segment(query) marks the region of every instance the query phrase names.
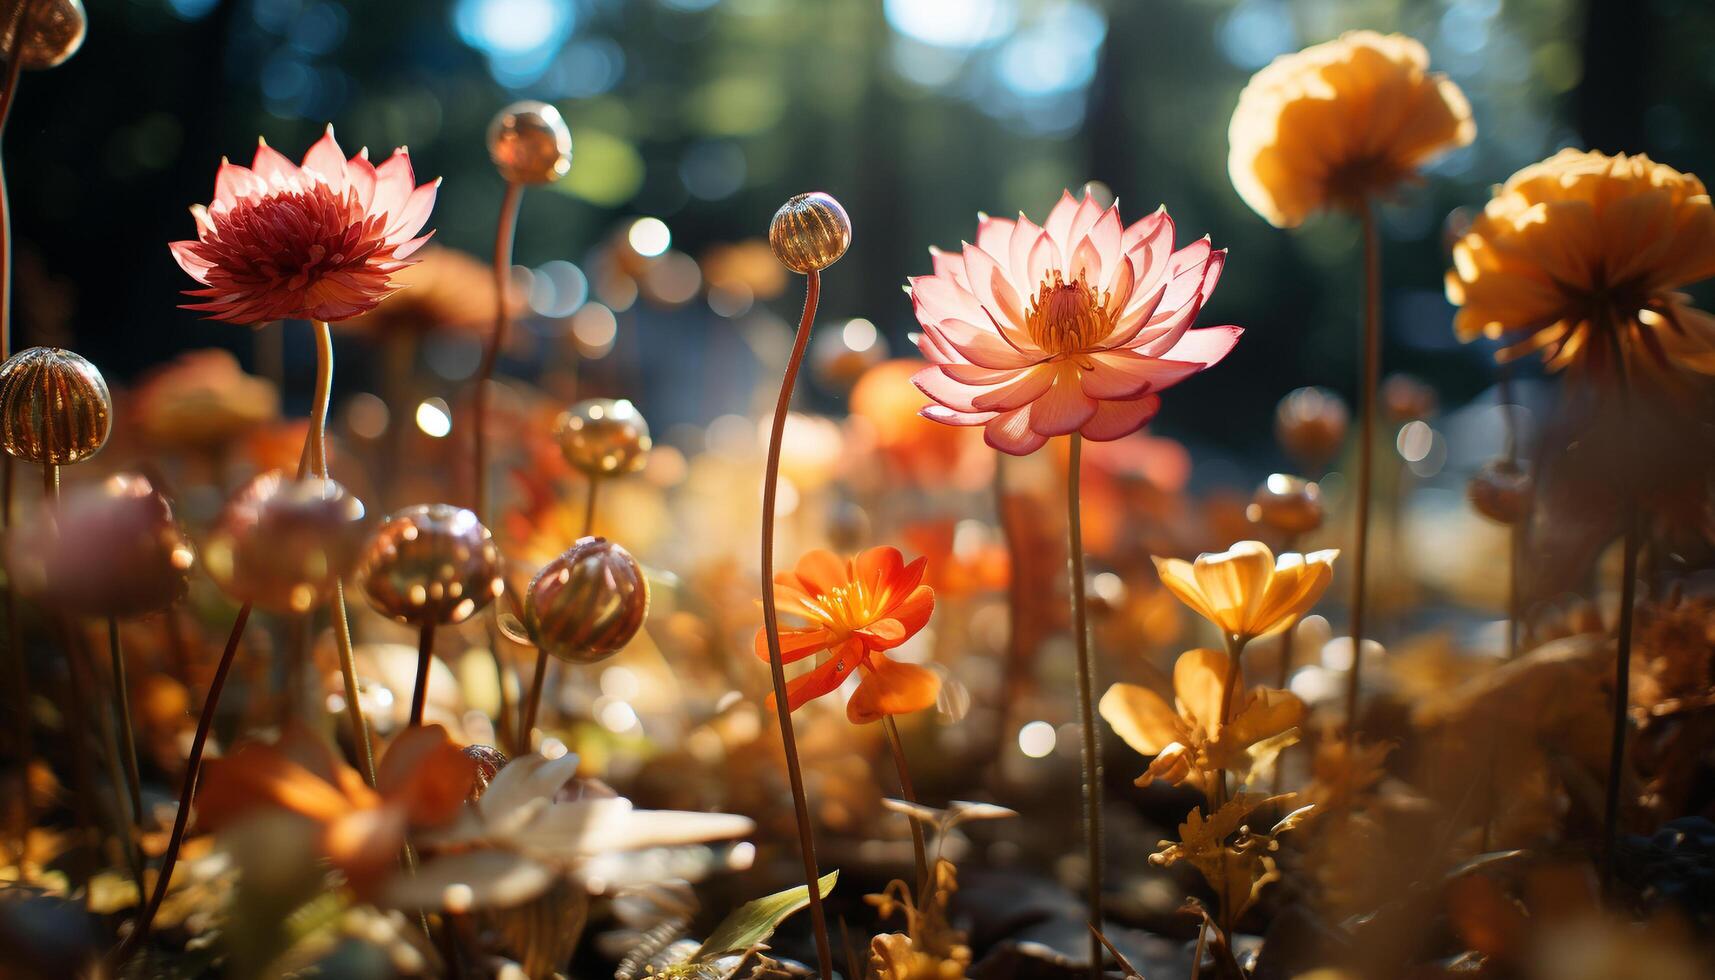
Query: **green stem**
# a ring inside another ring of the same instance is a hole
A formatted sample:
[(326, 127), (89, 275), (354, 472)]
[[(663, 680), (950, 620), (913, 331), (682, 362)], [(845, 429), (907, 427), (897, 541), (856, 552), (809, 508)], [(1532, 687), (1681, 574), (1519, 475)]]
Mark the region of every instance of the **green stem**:
[[(908, 768), (902, 741), (893, 715), (884, 715), (882, 721), (891, 749), (903, 797), (906, 801), (914, 804), (918, 802)], [(908, 820), (912, 837), (917, 880), (916, 894), (920, 901), (926, 901), (925, 897), (931, 885), (930, 873), (926, 853), (926, 843), (921, 822), (914, 818)]]

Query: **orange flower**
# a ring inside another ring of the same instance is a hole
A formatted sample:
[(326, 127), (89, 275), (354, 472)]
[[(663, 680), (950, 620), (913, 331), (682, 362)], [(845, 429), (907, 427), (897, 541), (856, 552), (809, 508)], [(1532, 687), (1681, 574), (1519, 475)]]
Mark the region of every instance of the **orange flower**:
[(1313, 213), (1332, 207), (1350, 209), (1413, 178), (1420, 166), (1447, 150), (1471, 143), (1476, 135), (1470, 105), (1458, 87), (1442, 74), (1428, 72), (1428, 53), (1420, 43), (1406, 36), (1357, 31), (1279, 58), (1253, 76), (1241, 94), (1229, 128), (1229, 174), (1239, 195), (1260, 215), (1277, 227), (1296, 227)]
[(451, 742), (441, 725), (407, 729), (390, 744), (376, 766), (377, 788), (369, 788), (358, 773), (337, 757), (326, 742), (302, 727), (292, 726), (275, 745), (251, 743), (205, 765), (196, 801), (198, 826), (214, 832), (261, 812), (284, 812), (308, 820), (319, 829), (321, 856), (343, 872), (354, 889), (361, 893), (372, 888), (396, 867), (407, 829), (444, 825), (460, 812), (475, 783), (475, 762)]
[(272, 381), (245, 373), (235, 356), (222, 349), (189, 350), (167, 365), (151, 370), (137, 386), (134, 408), (144, 437), (155, 446), (197, 449), (220, 447), (279, 416), (279, 396)]
[(1680, 288), (1715, 276), (1715, 209), (1701, 180), (1640, 156), (1614, 156), (1567, 149), (1514, 175), (1499, 189), (1454, 248), (1454, 268), (1445, 275), (1446, 295), (1459, 308), (1454, 327), (1461, 342), (1483, 337), (1515, 341), (1496, 355), (1503, 362), (1541, 350), (1551, 372), (1567, 367), (1610, 368), (1615, 335), (1627, 350), (1646, 352), (1659, 366), (1672, 364), (1704, 374), (1715, 374), (1715, 318), (1691, 306)]
[[(926, 625), (934, 607), (934, 590), (922, 584), (928, 560), (920, 558), (906, 566), (900, 552), (894, 547), (875, 547), (845, 561), (822, 549), (805, 553), (793, 571), (775, 575), (776, 595), (781, 614), (804, 616), (812, 625), (779, 630), (783, 662), (792, 663), (826, 650), (833, 653), (827, 661), (789, 684), (788, 695), (791, 710), (835, 690), (851, 672), (861, 670), (862, 681), (846, 706), (849, 720), (858, 724), (877, 721), (884, 715), (907, 714), (933, 705), (941, 685), (936, 674), (920, 666), (898, 662), (879, 654), (904, 643)], [(757, 631), (754, 644), (756, 655), (766, 662), (769, 657), (766, 628)]]
[[(431, 244), (415, 253), (412, 264), (395, 272), (390, 279), (399, 290), (386, 302), (364, 314), (342, 322), (348, 329), (366, 331), (377, 337), (420, 335), (438, 329), (483, 334), (492, 327), (495, 311), (493, 274), (489, 264), (463, 251)], [(507, 306), (514, 317), (524, 312), (527, 300), (515, 282), (509, 282)]]

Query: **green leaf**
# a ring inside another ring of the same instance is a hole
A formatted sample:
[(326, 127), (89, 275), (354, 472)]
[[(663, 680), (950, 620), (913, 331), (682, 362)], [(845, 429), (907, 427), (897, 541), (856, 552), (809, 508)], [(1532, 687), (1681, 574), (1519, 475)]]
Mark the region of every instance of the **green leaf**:
[[(692, 958), (698, 960), (745, 951), (767, 940), (786, 918), (809, 904), (809, 889), (805, 884), (751, 901), (735, 910), (715, 928)], [(823, 876), (818, 883), (819, 896), (826, 898), (834, 888), (839, 872), (835, 870)]]

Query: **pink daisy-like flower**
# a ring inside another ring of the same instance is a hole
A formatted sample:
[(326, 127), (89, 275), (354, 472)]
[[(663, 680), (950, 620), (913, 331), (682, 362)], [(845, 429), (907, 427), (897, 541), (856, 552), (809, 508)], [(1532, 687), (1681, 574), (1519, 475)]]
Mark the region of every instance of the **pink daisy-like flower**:
[(183, 307), (208, 313), (212, 319), (248, 324), (284, 319), (342, 320), (371, 310), (398, 287), (389, 279), (430, 236), (418, 236), (432, 209), (440, 179), (416, 186), (408, 151), (402, 147), (378, 167), (369, 163), (366, 149), (348, 160), (338, 146), (331, 125), (298, 166), (260, 140), (250, 169), (222, 160), (211, 205), (191, 207), (199, 238), (169, 244), (178, 265), (206, 288), (185, 291), (202, 300)]
[(917, 344), (932, 366), (917, 373), (913, 382), (936, 403), (922, 410), (924, 417), (952, 425), (984, 425), (987, 444), (1013, 455), (1029, 455), (1054, 436), (1077, 432), (1097, 442), (1118, 439), (1144, 426), (1159, 410), (1159, 392), (1222, 360), (1243, 332), (1235, 326), (1188, 329), (1217, 283), (1227, 251), (1213, 249), (1207, 236), (1174, 251), (1174, 224), (1164, 208), (1128, 227), (1122, 225), (1116, 205), (1104, 210), (1087, 195), (1080, 202), (1066, 192), (1040, 227), (1021, 213), (1017, 221), (982, 217), (975, 245), (964, 243), (962, 256), (931, 249), (935, 274), (909, 279), (915, 314), (924, 329)]

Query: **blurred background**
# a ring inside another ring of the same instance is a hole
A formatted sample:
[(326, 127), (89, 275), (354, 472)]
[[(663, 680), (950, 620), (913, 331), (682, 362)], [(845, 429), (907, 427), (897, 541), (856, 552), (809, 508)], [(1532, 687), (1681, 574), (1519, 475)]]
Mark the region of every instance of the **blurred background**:
[[(1473, 101), (1480, 139), (1434, 166), (1426, 183), (1386, 210), (1388, 369), (1407, 368), (1435, 384), (1447, 404), (1465, 403), (1493, 383), (1486, 350), (1456, 345), (1441, 287), (1444, 225), (1455, 207), (1481, 207), (1488, 186), (1563, 145), (1646, 152), (1685, 171), (1708, 172), (1713, 138), (1700, 120), (1715, 97), (1715, 64), (1706, 57), (1715, 8), (1695, 0), (1171, 0), (1145, 3), (1084, 0), (89, 0), (88, 46), (62, 68), (26, 75), (5, 145), (18, 255), (16, 305), (21, 344), (63, 344), (84, 351), (118, 383), (188, 347), (228, 347), (254, 372), (283, 374), (288, 412), (301, 411), (313, 367), (307, 332), (289, 331), (283, 348), (176, 308), (187, 281), (165, 245), (194, 231), (185, 206), (208, 200), (221, 156), (247, 163), (258, 134), (295, 159), (331, 120), (348, 152), (410, 146), (419, 177), (445, 177), (432, 223), (438, 241), (488, 260), (501, 184), (485, 154), (484, 129), (497, 108), (522, 97), (554, 102), (574, 130), (574, 167), (561, 184), (528, 194), (516, 249), (529, 343), (514, 347), (502, 371), (527, 378), (551, 346), (576, 359), (584, 391), (635, 398), (660, 431), (750, 409), (759, 351), (783, 342), (801, 294), (760, 251), (725, 247), (761, 236), (774, 209), (793, 192), (824, 188), (849, 208), (856, 243), (826, 280), (822, 334), (866, 356), (910, 354), (911, 307), (899, 289), (906, 276), (929, 271), (924, 247), (974, 237), (975, 212), (1044, 214), (1063, 188), (1099, 181), (1132, 218), (1167, 203), (1184, 237), (1208, 233), (1233, 256), (1204, 322), (1243, 324), (1248, 336), (1221, 370), (1182, 386), (1154, 427), (1199, 449), (1199, 479), (1223, 477), (1243, 454), (1243, 482), (1273, 464), (1268, 417), (1287, 389), (1318, 383), (1352, 394), (1359, 282), (1354, 223), (1327, 218), (1298, 233), (1275, 232), (1241, 203), (1226, 177), (1227, 121), (1245, 79), (1275, 56), (1361, 26), (1417, 36)], [(453, 398), (478, 361), (476, 333), (432, 337), (425, 362)], [(336, 399), (377, 387), (370, 349), (345, 337)], [(820, 383), (805, 394), (809, 407), (838, 412), (842, 385)]]

